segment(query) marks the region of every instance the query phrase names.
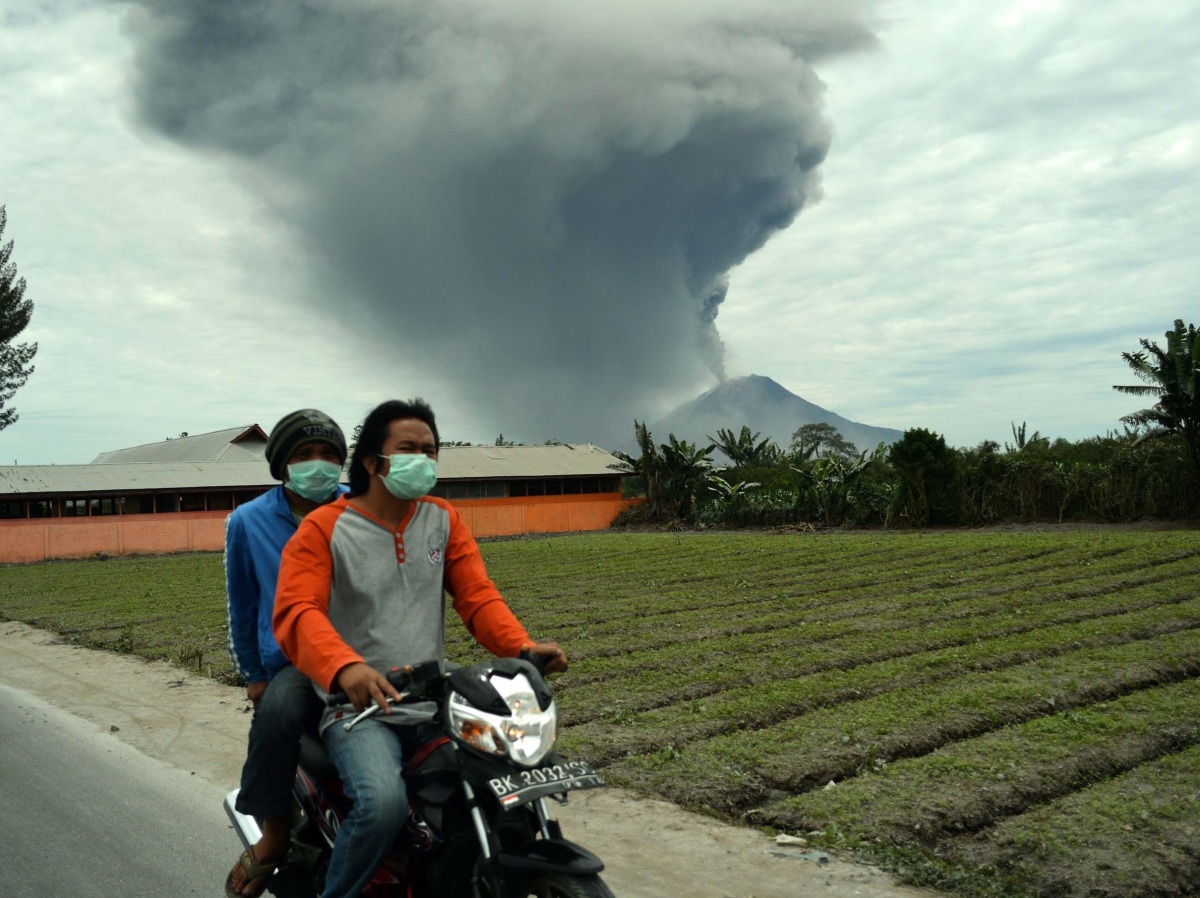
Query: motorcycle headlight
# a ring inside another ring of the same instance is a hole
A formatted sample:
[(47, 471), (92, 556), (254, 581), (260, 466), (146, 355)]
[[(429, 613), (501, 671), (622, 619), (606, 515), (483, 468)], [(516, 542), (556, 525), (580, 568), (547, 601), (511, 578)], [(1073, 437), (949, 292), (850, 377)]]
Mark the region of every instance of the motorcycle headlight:
[(459, 692), (451, 692), (448, 706), (451, 731), (455, 738), (483, 753), (508, 757), (522, 766), (535, 767), (552, 749), (557, 733), (557, 716), (555, 704), (551, 699), (548, 708), (542, 709), (527, 677), (522, 673), (510, 678), (494, 674), (488, 679), (512, 711), (508, 717), (483, 711), (473, 706)]

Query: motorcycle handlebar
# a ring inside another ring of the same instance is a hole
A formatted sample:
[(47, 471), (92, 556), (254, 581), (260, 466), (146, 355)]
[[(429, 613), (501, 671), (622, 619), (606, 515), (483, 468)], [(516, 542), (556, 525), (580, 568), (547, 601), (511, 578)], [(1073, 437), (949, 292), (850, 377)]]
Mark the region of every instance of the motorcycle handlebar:
[(538, 674), (544, 677), (546, 672), (545, 668), (547, 662), (544, 656), (536, 654), (528, 649), (525, 649), (520, 652), (519, 658), (528, 662), (534, 667)]
[[(414, 669), (411, 665), (403, 668), (394, 668), (386, 674), (389, 682), (401, 692), (411, 683)], [(350, 703), (349, 697), (343, 690), (325, 696), (325, 703), (327, 708)]]
[[(387, 673), (387, 677), (390, 683), (402, 693), (412, 686), (427, 683), (443, 674), (447, 665), (436, 661), (428, 661), (414, 666), (410, 665), (403, 668), (395, 668)], [(545, 677), (547, 659), (526, 649), (521, 651), (519, 657), (531, 664), (541, 676)], [(325, 706), (332, 707), (349, 703), (349, 698), (345, 692), (340, 691), (325, 696)]]

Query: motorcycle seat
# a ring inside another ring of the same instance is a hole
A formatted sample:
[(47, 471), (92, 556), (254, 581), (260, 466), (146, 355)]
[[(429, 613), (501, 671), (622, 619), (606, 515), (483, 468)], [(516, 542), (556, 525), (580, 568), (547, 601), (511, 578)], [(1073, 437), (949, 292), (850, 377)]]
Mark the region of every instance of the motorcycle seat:
[[(341, 778), (336, 767), (330, 759), (323, 740), (314, 733), (304, 733), (300, 740), (299, 764), (311, 777), (321, 780), (335, 780)], [(407, 774), (417, 768), (439, 748), (450, 741), (446, 736), (437, 736), (424, 744), (418, 752), (405, 763), (404, 769)]]
[(339, 779), (339, 774), (336, 767), (330, 759), (323, 741), (320, 737), (314, 734), (304, 733), (300, 740), (300, 746), (299, 765), (311, 776), (319, 780)]

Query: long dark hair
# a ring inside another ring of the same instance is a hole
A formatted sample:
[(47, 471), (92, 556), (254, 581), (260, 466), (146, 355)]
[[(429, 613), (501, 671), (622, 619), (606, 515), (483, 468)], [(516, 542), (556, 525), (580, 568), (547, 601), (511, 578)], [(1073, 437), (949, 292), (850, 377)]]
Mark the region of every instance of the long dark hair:
[(402, 419), (415, 419), (423, 421), (430, 427), (436, 445), (440, 445), (439, 434), (432, 409), (423, 399), (415, 398), (407, 401), (393, 400), (384, 402), (371, 411), (363, 422), (352, 452), (349, 469), (350, 495), (359, 496), (367, 493), (371, 476), (364, 464), (364, 459), (379, 455), (382, 448), (392, 421)]

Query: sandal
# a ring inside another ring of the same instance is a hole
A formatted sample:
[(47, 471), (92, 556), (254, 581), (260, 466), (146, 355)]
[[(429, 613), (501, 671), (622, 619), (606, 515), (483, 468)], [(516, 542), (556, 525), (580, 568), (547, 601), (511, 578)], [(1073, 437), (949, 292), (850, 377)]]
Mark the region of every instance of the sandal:
[(225, 893), (228, 898), (258, 898), (265, 890), (268, 882), (280, 865), (278, 861), (266, 862), (260, 862), (254, 853), (253, 845), (244, 851), (239, 858), (237, 864), (247, 876), (247, 884), (253, 883), (256, 879), (261, 881), (257, 888), (253, 888), (248, 892), (240, 892), (233, 886), (233, 870), (228, 873), (225, 884)]

